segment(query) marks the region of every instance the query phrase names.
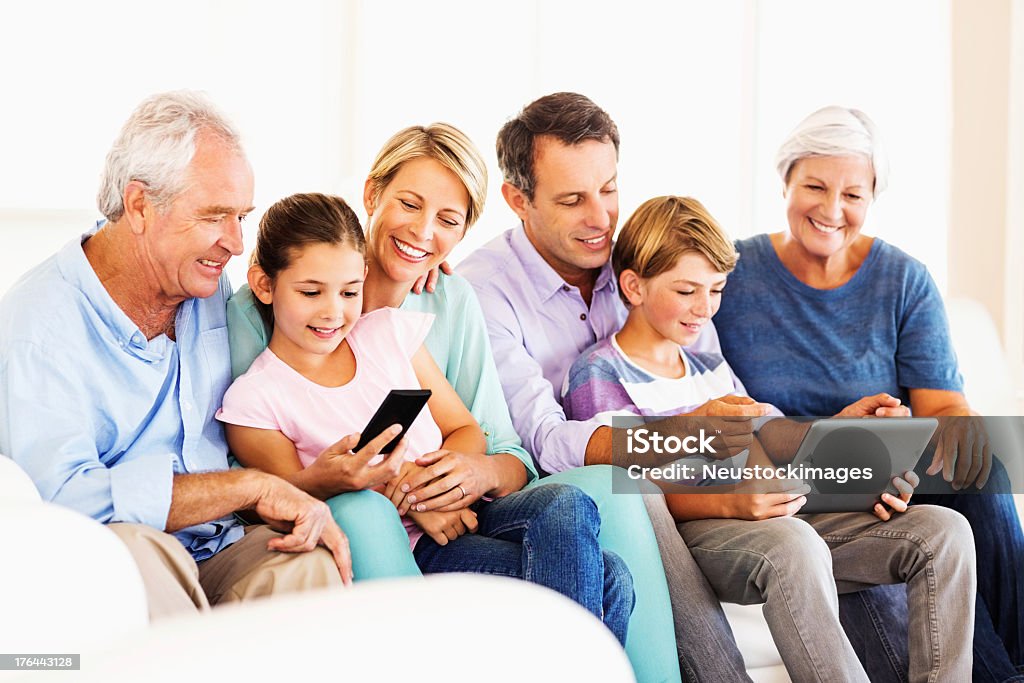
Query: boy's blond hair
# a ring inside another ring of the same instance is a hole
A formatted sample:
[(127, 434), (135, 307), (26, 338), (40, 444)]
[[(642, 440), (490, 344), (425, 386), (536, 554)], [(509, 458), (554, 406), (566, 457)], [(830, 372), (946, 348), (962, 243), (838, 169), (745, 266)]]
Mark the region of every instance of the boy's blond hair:
[[(662, 196), (646, 200), (626, 221), (617, 239), (612, 254), (612, 262), (616, 278), (627, 268), (646, 280), (672, 269), (682, 254), (693, 251), (704, 255), (720, 273), (732, 272), (739, 257), (731, 240), (719, 224), (699, 201), (690, 197)], [(619, 295), (627, 307), (631, 305), (620, 288)]]

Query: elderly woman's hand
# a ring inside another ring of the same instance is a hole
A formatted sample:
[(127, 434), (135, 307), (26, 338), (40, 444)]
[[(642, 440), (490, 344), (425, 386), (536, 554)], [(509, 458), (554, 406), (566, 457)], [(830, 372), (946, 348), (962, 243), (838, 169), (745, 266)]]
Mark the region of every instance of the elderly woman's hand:
[(951, 483), (954, 490), (959, 490), (973, 484), (981, 490), (987, 482), (993, 465), (993, 456), (986, 427), (982, 418), (975, 416), (952, 416), (939, 418), (938, 440), (932, 462), (925, 473), (933, 475), (941, 471), (945, 480)]
[(911, 413), (908, 407), (901, 404), (901, 400), (886, 393), (880, 393), (870, 396), (866, 396), (847, 406), (835, 416), (838, 417), (909, 417)]

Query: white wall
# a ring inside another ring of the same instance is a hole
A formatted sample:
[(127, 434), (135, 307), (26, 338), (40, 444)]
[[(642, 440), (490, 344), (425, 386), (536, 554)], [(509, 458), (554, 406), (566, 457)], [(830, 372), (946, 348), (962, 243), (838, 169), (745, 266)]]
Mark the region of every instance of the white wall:
[[(623, 134), (620, 181), (623, 218), (645, 198), (666, 192), (700, 197), (736, 237), (782, 227), (778, 184), (770, 159), (785, 132), (809, 111), (832, 101), (864, 108), (876, 118), (892, 143), (893, 186), (874, 209), (869, 229), (908, 248), (928, 263), (941, 284), (945, 278), (945, 215), (940, 202), (921, 203), (920, 196), (942, 194), (947, 183), (948, 76), (948, 2), (863, 0), (852, 12), (848, 3), (804, 0), (693, 2), (523, 2), (515, 3), (305, 0), (295, 3), (184, 0), (171, 6), (123, 1), (83, 3), (49, 1), (24, 4), (5, 19), (0, 54), (5, 69), (4, 100), (17, 105), (0, 108), (0, 229), (9, 246), (0, 257), (0, 290), (53, 246), (81, 232), (93, 213), (95, 185), (105, 151), (133, 105), (152, 92), (181, 86), (207, 90), (241, 126), (257, 176), (257, 213), (284, 194), (306, 190), (332, 191), (357, 200), (363, 177), (377, 149), (392, 132), (411, 123), (446, 119), (467, 130), (488, 158), (492, 175), (490, 201), (483, 219), (456, 253), (456, 258), (514, 222), (501, 199), (492, 142), (499, 126), (530, 99), (562, 88), (586, 93), (613, 114)], [(244, 259), (237, 259), (228, 272), (240, 281)]]

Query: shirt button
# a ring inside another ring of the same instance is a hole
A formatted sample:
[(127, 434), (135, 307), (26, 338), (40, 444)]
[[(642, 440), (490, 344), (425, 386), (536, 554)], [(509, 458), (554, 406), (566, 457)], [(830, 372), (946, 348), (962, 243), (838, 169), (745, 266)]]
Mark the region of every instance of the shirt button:
[(581, 321), (585, 321), (587, 319), (587, 315), (584, 313), (580, 315), (580, 319)]
[(570, 289), (569, 285), (565, 284), (562, 287), (562, 291), (566, 292), (570, 291)]

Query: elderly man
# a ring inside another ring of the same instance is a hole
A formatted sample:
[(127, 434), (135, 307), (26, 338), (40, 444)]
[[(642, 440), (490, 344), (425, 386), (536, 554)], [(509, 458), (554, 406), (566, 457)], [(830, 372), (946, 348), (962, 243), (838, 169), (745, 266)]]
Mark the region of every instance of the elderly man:
[[(149, 600), (151, 618), (279, 592), (349, 583), (352, 571), (347, 542), (326, 505), (276, 477), (249, 470), (228, 470), (226, 438), (213, 416), (231, 379), (224, 305), (231, 291), (223, 269), (231, 257), (242, 253), (241, 222), (252, 209), (253, 175), (234, 129), (204, 97), (187, 91), (156, 95), (141, 104), (125, 124), (108, 155), (97, 201), (106, 220), (27, 273), (0, 302), (0, 451), (11, 456), (32, 477), (44, 499), (65, 505), (106, 524), (127, 544), (141, 570)], [(231, 513), (253, 509), (267, 524), (244, 526)]]

